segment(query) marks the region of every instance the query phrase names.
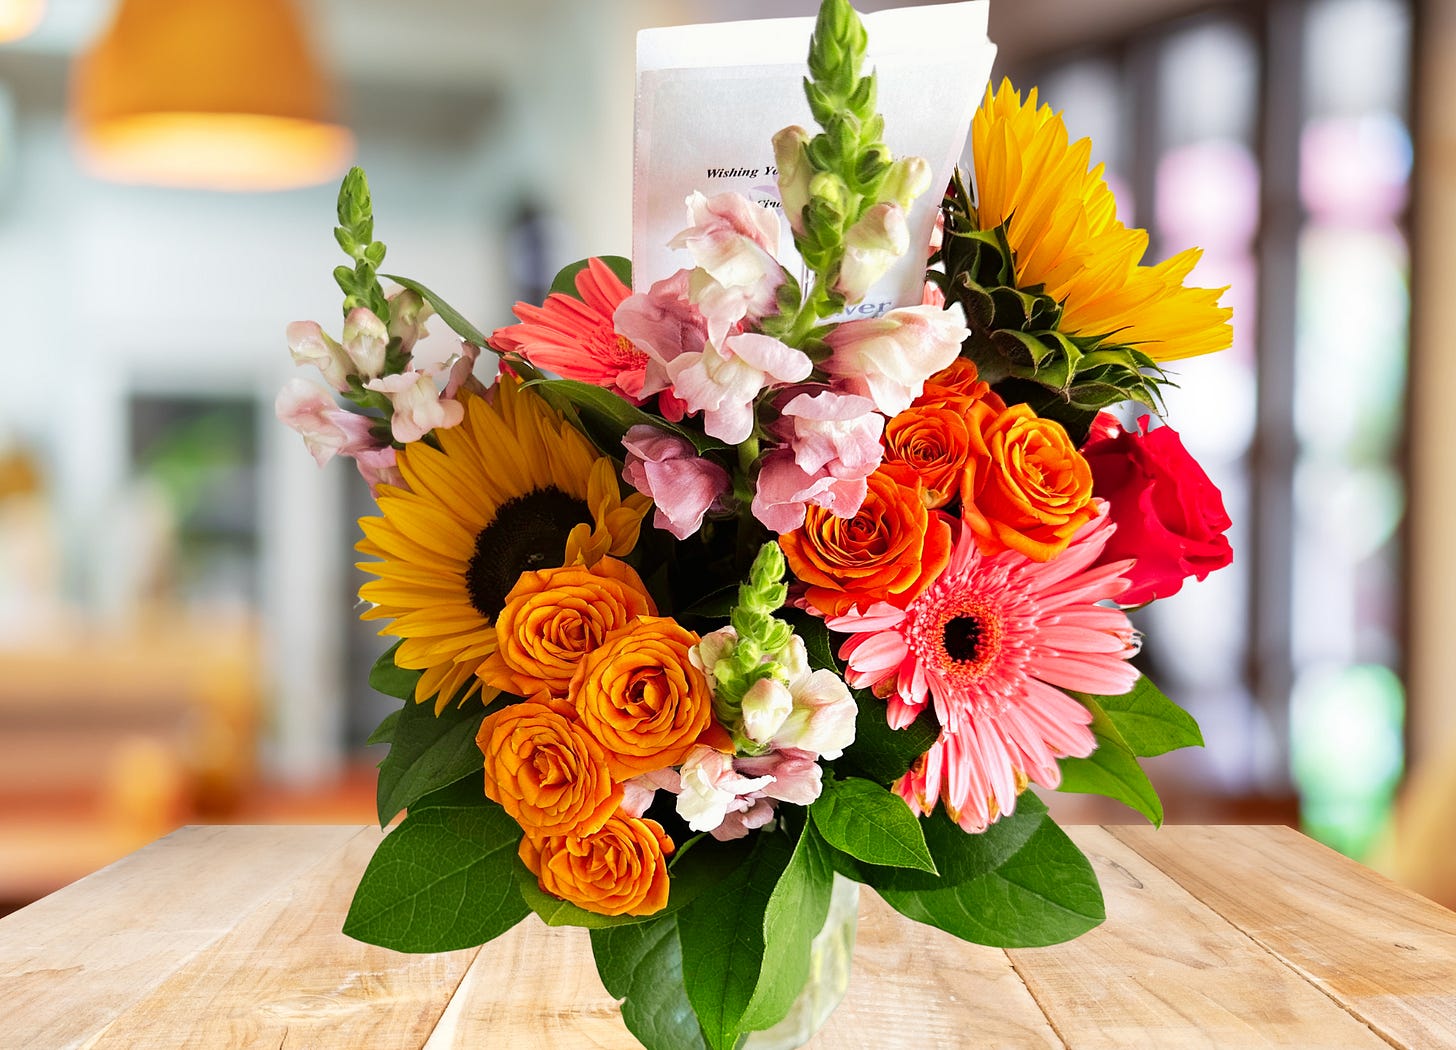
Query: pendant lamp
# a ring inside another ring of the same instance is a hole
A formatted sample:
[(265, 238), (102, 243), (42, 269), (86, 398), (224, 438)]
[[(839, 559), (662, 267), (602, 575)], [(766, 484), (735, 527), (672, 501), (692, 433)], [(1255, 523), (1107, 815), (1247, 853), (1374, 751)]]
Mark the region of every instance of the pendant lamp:
[(341, 173), (354, 152), (349, 130), (334, 122), (330, 87), (306, 40), (298, 14), (290, 0), (121, 0), (112, 25), (74, 65), (72, 87), (72, 115), (78, 150), (85, 168), (99, 177), (129, 183), (236, 191), (283, 190), (330, 181)]
[(26, 36), (38, 26), (45, 9), (45, 0), (0, 0), (0, 43), (18, 40)]

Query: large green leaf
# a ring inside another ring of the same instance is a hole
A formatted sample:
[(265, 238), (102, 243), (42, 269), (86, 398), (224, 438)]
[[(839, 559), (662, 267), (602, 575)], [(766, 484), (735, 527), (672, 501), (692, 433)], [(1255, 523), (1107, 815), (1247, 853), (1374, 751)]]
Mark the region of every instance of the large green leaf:
[[(588, 259), (582, 259), (566, 266), (558, 272), (549, 289), (549, 293), (558, 293), (580, 299), (575, 283), (577, 275), (588, 267)], [(630, 259), (614, 256), (599, 256), (599, 261), (603, 262), (630, 289), (632, 280)]]
[(931, 925), (970, 942), (1005, 948), (1042, 946), (1069, 940), (1098, 925), (1106, 917), (1101, 892), (1092, 865), (1055, 823), (1046, 818), (1018, 851), (992, 871), (945, 889), (909, 891), (880, 889), (881, 896), (894, 908), (911, 919)]
[(707, 1050), (707, 1045), (684, 985), (677, 914), (673, 914), (639, 923), (591, 930), (590, 938), (598, 972), (609, 993), (621, 1001), (621, 1015), (627, 1027), (648, 1050)]
[(399, 275), (387, 274), (384, 277), (420, 295), (435, 311), (448, 327), (463, 339), (483, 348), (488, 347), (488, 336), (475, 327), (458, 311), (434, 292), (419, 282)]
[(396, 709), (385, 716), (366, 741), (366, 746), (391, 743), (398, 722), (402, 714), (402, 710)]
[(1080, 699), (1093, 713), (1092, 731), (1096, 739), (1096, 748), (1089, 757), (1064, 759), (1060, 762), (1062, 778), (1059, 790), (1071, 793), (1090, 793), (1103, 795), (1124, 803), (1141, 813), (1156, 826), (1162, 826), (1163, 809), (1156, 790), (1127, 744), (1103, 708), (1092, 698), (1084, 696)]
[(1194, 718), (1166, 697), (1145, 675), (1139, 679), (1131, 691), (1121, 696), (1090, 696), (1073, 693), (1079, 700), (1090, 699), (1102, 707), (1134, 755), (1144, 757), (1153, 756), (1184, 747), (1204, 745), (1203, 736)]
[(757, 985), (740, 1024), (751, 1031), (767, 1028), (784, 1019), (809, 977), (812, 941), (824, 924), (830, 904), (834, 875), (826, 847), (810, 821), (805, 823), (789, 863), (771, 892), (763, 922), (765, 949)]
[(522, 830), (508, 814), (479, 794), (472, 804), (462, 805), (462, 794), (447, 790), (447, 798), (422, 799), (397, 828), (387, 834), (368, 865), (351, 904), (342, 932), (359, 940), (404, 952), (440, 952), (481, 945), (511, 928), (529, 913), (512, 874)]
[(993, 823), (982, 832), (971, 834), (959, 827), (939, 808), (920, 821), (926, 844), (938, 870), (938, 875), (910, 869), (861, 865), (864, 881), (878, 890), (902, 891), (937, 890), (961, 884), (994, 871), (1016, 854), (1049, 819), (1045, 805), (1033, 794), (1025, 792), (1018, 798), (1016, 811)]
[(772, 891), (792, 858), (793, 845), (785, 833), (759, 833), (748, 859), (724, 879), (715, 892), (700, 895), (678, 913), (678, 930), (682, 949), (684, 985), (711, 1050), (730, 1050), (742, 1032), (742, 1020), (758, 985), (765, 953), (764, 918)]
[(422, 674), (422, 671), (400, 668), (395, 664), (394, 657), (402, 642), (396, 642), (376, 660), (370, 671), (368, 680), (371, 688), (385, 695), (404, 700), (414, 700), (416, 686)]
[(902, 798), (876, 783), (857, 777), (829, 780), (809, 811), (813, 823), (828, 844), (860, 861), (876, 865), (916, 869), (934, 874), (936, 870), (918, 820)]
[(390, 752), (380, 764), (377, 788), (378, 816), (382, 827), (421, 797), (482, 769), (483, 759), (474, 741), (486, 711), (479, 702), (473, 701), (462, 707), (450, 704), (436, 717), (432, 703), (419, 704), (407, 700), (394, 727)]

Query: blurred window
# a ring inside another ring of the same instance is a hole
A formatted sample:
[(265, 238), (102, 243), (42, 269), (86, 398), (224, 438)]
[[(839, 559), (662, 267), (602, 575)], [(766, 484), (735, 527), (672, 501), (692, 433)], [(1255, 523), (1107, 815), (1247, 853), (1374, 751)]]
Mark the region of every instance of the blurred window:
[(1043, 100), (1064, 112), (1072, 138), (1093, 135), (1095, 160), (1107, 163), (1123, 220), (1148, 227), (1156, 259), (1193, 244), (1205, 249), (1193, 283), (1230, 288), (1222, 301), (1235, 309), (1233, 348), (1225, 353), (1175, 363), (1167, 417), (1221, 489), (1233, 519), (1234, 565), (1141, 613), (1147, 668), (1203, 722), (1208, 747), (1193, 769), (1204, 790), (1239, 795), (1297, 791), (1306, 829), (1346, 852), (1361, 855), (1385, 822), (1403, 762), (1401, 531), (1406, 485), (1399, 458), (1403, 438), (1409, 303), (1407, 212), (1412, 155), (1407, 100), (1412, 51), (1410, 0), (1233, 0), (1214, 13), (1146, 28), (1092, 50), (1043, 60), (1014, 79), (1040, 85)]

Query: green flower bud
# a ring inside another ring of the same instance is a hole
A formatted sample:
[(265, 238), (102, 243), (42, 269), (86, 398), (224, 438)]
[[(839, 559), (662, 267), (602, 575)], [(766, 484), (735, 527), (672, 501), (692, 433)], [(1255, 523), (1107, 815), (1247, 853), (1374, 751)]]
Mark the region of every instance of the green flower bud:
[(877, 201), (898, 203), (903, 208), (908, 209), (913, 201), (924, 193), (929, 187), (932, 174), (929, 163), (922, 157), (903, 157), (891, 164), (878, 193)]
[(795, 234), (802, 234), (805, 225), (804, 212), (810, 197), (810, 182), (814, 173), (807, 152), (807, 147), (811, 137), (804, 128), (794, 125), (783, 129), (772, 137), (775, 159), (778, 170), (778, 186), (783, 210)]

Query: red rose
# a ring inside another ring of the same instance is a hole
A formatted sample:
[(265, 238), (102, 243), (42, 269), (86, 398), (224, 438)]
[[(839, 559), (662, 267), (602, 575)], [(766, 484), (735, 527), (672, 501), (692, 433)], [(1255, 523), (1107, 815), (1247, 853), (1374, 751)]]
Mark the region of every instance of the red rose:
[(1136, 605), (1175, 594), (1189, 575), (1201, 579), (1232, 561), (1233, 552), (1224, 532), (1232, 525), (1219, 492), (1196, 461), (1188, 454), (1175, 430), (1166, 426), (1148, 431), (1148, 416), (1139, 420), (1139, 432), (1126, 433), (1112, 416), (1099, 415), (1082, 452), (1092, 470), (1094, 496), (1107, 500), (1116, 528), (1101, 557), (1103, 563), (1134, 557), (1136, 563), (1124, 574), (1133, 584), (1118, 600), (1125, 605)]

